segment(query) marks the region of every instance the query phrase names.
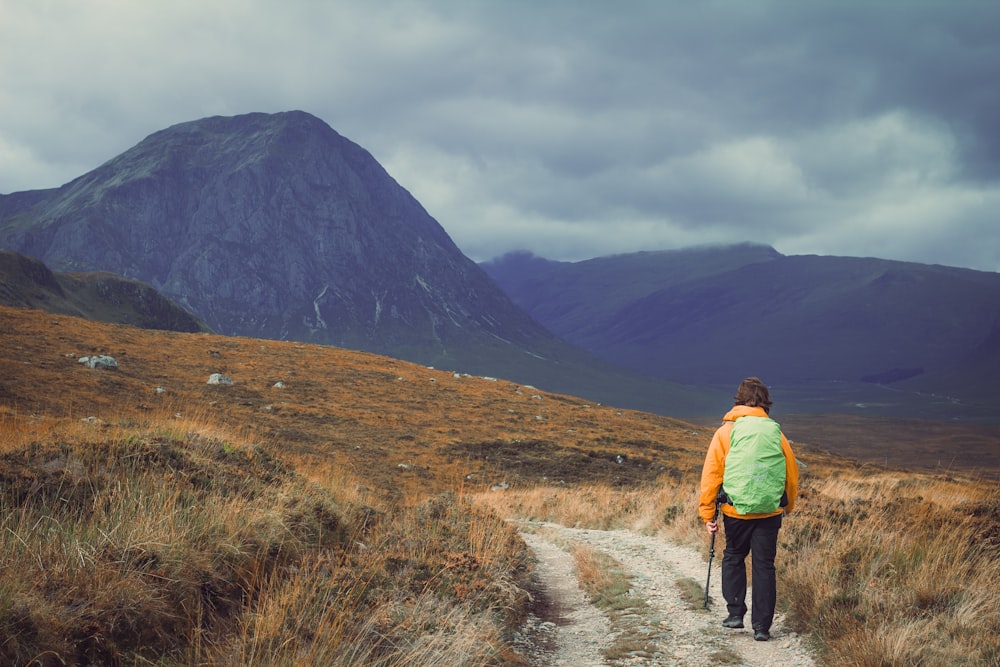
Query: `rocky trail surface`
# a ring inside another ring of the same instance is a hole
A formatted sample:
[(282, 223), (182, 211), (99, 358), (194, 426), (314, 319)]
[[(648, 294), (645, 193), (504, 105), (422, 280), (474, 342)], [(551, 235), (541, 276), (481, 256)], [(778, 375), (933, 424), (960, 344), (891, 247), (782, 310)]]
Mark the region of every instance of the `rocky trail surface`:
[[(755, 642), (747, 614), (747, 629), (729, 630), (720, 625), (726, 611), (722, 602), (719, 568), (721, 553), (717, 551), (711, 579), (710, 596), (714, 603), (708, 612), (702, 608), (702, 601), (690, 599), (696, 581), (703, 592), (707, 568), (704, 555), (689, 547), (626, 530), (574, 529), (551, 523), (527, 522), (520, 524), (521, 534), (536, 556), (538, 584), (547, 608), (529, 620), (524, 632), (524, 654), (530, 664), (582, 667), (647, 665), (688, 667), (726, 665), (757, 667), (810, 667), (816, 664), (811, 652), (801, 636), (785, 628), (781, 614), (775, 618), (770, 642)], [(628, 604), (599, 609), (580, 588), (571, 551), (579, 544), (612, 558), (629, 579)]]

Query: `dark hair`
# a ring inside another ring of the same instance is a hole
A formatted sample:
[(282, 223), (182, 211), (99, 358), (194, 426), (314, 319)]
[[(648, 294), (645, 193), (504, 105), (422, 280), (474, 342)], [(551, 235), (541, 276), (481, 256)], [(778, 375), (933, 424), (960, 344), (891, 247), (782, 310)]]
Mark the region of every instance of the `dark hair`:
[(768, 414), (772, 403), (768, 388), (758, 377), (748, 377), (741, 382), (738, 388), (734, 401), (734, 405), (745, 405), (751, 407), (762, 407)]

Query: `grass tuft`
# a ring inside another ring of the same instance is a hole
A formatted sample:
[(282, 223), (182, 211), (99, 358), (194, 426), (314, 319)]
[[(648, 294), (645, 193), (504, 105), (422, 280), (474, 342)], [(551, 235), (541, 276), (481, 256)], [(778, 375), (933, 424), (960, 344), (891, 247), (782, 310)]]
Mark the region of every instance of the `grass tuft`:
[(650, 611), (647, 602), (633, 593), (629, 576), (618, 562), (606, 554), (581, 544), (575, 544), (571, 551), (580, 584), (593, 604), (607, 613), (611, 623), (612, 639), (610, 645), (602, 651), (608, 661), (640, 659), (647, 660), (654, 658), (659, 649), (648, 623), (635, 623), (631, 620), (637, 616), (646, 616)]
[(705, 595), (704, 584), (688, 577), (682, 577), (676, 581), (676, 585), (680, 593), (681, 598), (690, 605), (692, 609), (699, 610), (704, 610)]

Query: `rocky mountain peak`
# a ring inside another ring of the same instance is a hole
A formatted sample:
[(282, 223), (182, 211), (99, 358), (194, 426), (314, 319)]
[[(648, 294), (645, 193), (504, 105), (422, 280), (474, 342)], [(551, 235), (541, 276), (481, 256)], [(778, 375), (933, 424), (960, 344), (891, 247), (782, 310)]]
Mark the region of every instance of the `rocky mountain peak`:
[(387, 353), (400, 345), (422, 350), (428, 358), (480, 336), (522, 343), (548, 334), (508, 300), (477, 265), (463, 255), (440, 226), (407, 191), (394, 181), (368, 152), (307, 112), (214, 117), (179, 124), (158, 132), (94, 170), (41, 197), (16, 197), (20, 210), (0, 222), (0, 235), (8, 247), (39, 258), (56, 270), (109, 271), (147, 282), (195, 313), (219, 333), (328, 343)]
[(307, 112), (292, 112), (208, 118), (174, 125), (151, 135), (132, 148), (60, 188), (0, 195), (0, 246), (38, 259), (57, 272), (110, 272), (151, 285), (220, 334), (335, 345), (476, 374), (500, 377), (594, 400), (650, 410), (668, 407), (676, 414), (702, 414), (711, 394), (625, 373), (553, 335), (512, 301), (479, 266), (463, 255), (436, 220), (362, 148)]

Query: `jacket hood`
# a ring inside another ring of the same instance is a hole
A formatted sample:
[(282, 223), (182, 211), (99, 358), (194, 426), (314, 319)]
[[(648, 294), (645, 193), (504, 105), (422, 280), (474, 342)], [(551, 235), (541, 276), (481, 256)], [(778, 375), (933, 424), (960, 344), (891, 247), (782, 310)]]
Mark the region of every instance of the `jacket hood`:
[(738, 405), (733, 407), (730, 411), (725, 414), (723, 421), (734, 421), (739, 418), (745, 416), (767, 417), (768, 415), (766, 411), (760, 407), (753, 407), (742, 405)]

